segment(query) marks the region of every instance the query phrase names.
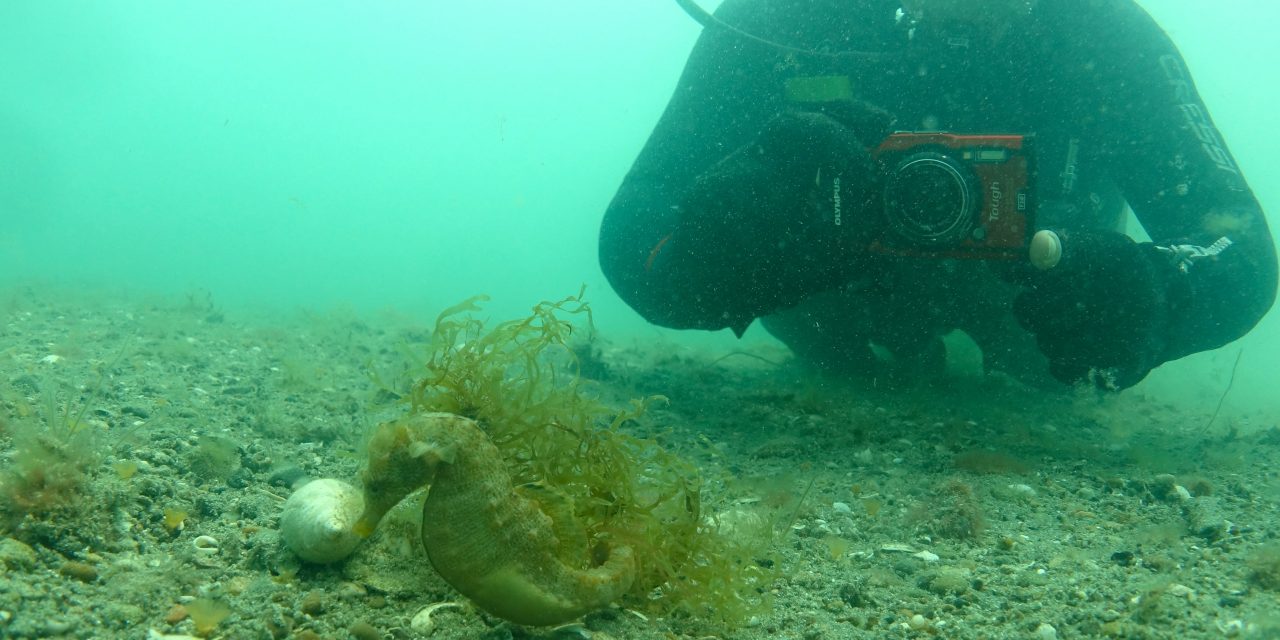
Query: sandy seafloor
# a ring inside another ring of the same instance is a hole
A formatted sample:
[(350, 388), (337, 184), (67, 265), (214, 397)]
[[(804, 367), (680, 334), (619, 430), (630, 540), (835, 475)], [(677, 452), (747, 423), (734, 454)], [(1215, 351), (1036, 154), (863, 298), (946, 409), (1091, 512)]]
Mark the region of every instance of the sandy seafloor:
[(18, 286), (0, 294), (0, 466), (7, 475), (0, 532), (0, 637), (134, 638), (191, 636), (198, 630), (185, 608), (213, 601), (227, 607), (227, 616), (202, 633), (214, 638), (927, 638), (1280, 638), (1280, 428), (1275, 415), (1229, 415), (1206, 428), (1213, 401), (1200, 412), (1175, 409), (1135, 393), (1099, 398), (1090, 393), (1047, 395), (998, 379), (959, 378), (932, 388), (879, 389), (824, 380), (799, 372), (780, 349), (750, 356), (692, 351), (669, 344), (610, 343), (602, 326), (589, 386), (609, 404), (658, 393), (671, 400), (634, 428), (695, 461), (708, 479), (704, 510), (791, 500), (813, 487), (775, 544), (779, 578), (770, 586), (771, 608), (736, 630), (712, 632), (690, 621), (637, 614), (625, 602), (559, 630), (518, 627), (466, 606), (437, 609), (429, 634), (413, 630), (409, 620), (426, 605), (465, 601), (435, 577), (420, 548), (399, 548), (400, 562), (361, 558), (331, 568), (302, 565), (283, 547), (276, 530), (282, 498), (281, 470), (296, 466), (313, 477), (356, 478), (364, 433), (401, 409), (380, 396), (368, 373), (429, 330), (432, 318), (326, 311), (268, 320), (221, 310), (202, 293), (170, 298), (69, 296)]

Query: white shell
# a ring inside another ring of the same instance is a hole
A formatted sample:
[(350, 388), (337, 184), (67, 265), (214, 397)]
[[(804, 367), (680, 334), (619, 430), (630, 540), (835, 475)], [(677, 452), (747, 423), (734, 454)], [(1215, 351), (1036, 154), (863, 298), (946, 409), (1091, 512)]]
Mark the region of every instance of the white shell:
[(460, 608), (461, 604), (454, 602), (442, 602), (429, 605), (421, 609), (412, 619), (410, 625), (413, 630), (421, 635), (429, 635), (436, 629), (436, 624), (432, 619), (433, 614), (438, 610), (448, 608)]
[(937, 562), (941, 557), (927, 550), (923, 550), (910, 555), (927, 562)]
[(192, 545), (195, 553), (200, 556), (209, 556), (216, 555), (219, 550), (219, 544), (217, 539), (207, 535), (201, 535), (193, 538)]
[(318, 479), (308, 483), (294, 492), (285, 502), (280, 521), (280, 533), (286, 545), (304, 561), (321, 564), (336, 562), (345, 559), (362, 539), (352, 530), (363, 511), (363, 498), (360, 491), (347, 483), (333, 479)]

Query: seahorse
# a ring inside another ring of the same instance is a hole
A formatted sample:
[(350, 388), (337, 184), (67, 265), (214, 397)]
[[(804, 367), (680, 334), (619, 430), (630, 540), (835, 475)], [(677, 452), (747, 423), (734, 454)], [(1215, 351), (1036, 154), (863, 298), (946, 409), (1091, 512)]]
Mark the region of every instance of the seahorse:
[(492, 615), (523, 625), (551, 625), (568, 621), (610, 604), (631, 589), (638, 571), (633, 550), (622, 544), (590, 549), (585, 535), (572, 524), (572, 511), (557, 493), (528, 486), (515, 487), (496, 446), (474, 420), (448, 413), (420, 413), (379, 425), (368, 446), (368, 463), (362, 474), (365, 509), (356, 526), (357, 533), (369, 535), (385, 513), (408, 494), (427, 484), (431, 485), (423, 507), (422, 538), (431, 564), (448, 583)]

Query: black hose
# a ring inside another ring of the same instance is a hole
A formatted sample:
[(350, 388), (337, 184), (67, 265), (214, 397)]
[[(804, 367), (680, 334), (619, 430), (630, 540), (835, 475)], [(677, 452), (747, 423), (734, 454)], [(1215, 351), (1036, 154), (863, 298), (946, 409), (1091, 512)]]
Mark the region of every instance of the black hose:
[(692, 18), (704, 27), (709, 27), (718, 22), (711, 14), (706, 11), (694, 0), (675, 0), (678, 5)]
[(839, 58), (880, 59), (894, 56), (896, 54), (885, 52), (853, 51), (827, 52), (791, 46), (763, 38), (721, 20), (705, 10), (694, 0), (674, 0), (677, 4), (691, 17), (705, 28), (722, 28), (749, 40), (787, 52), (822, 57)]

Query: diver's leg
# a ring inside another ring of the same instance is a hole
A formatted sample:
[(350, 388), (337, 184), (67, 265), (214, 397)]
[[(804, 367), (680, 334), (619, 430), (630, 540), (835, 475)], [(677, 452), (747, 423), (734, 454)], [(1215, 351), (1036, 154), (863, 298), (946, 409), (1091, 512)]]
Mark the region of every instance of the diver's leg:
[(797, 306), (763, 317), (761, 323), (774, 337), (786, 344), (801, 362), (820, 371), (839, 375), (874, 376), (880, 366), (870, 346), (866, 327), (869, 317), (865, 304), (858, 304), (858, 293), (837, 290), (818, 294), (807, 299)]
[(884, 347), (893, 358), (889, 370), (891, 374), (902, 381), (932, 382), (944, 376), (946, 372), (947, 356), (946, 347), (942, 337), (946, 331), (940, 326), (929, 323), (922, 323), (920, 317), (910, 317), (906, 309), (896, 309), (883, 317), (877, 324), (877, 331), (871, 336), (874, 343)]
[(1032, 335), (1014, 322), (1007, 322), (1008, 318), (996, 316), (985, 322), (970, 323), (963, 329), (980, 348), (983, 358), (983, 368), (986, 373), (1001, 372), (1023, 383), (1036, 388), (1062, 388), (1062, 384), (1053, 379), (1049, 372), (1047, 359), (1040, 351)]
[[(867, 290), (846, 289), (821, 293), (790, 309), (762, 318), (762, 324), (769, 332), (788, 346), (800, 361), (822, 372), (837, 375), (905, 382), (931, 381), (945, 374), (946, 364), (945, 344), (932, 322), (923, 322), (915, 312), (919, 307), (892, 296)], [(873, 349), (873, 344), (888, 352), (892, 360), (882, 360)]]
[(1012, 303), (1018, 292), (1017, 287), (992, 274), (977, 274), (964, 289), (960, 299), (969, 301), (954, 308), (957, 327), (968, 335), (982, 352), (984, 371), (989, 374), (998, 371), (1034, 388), (1063, 388), (1049, 375), (1048, 361), (1040, 351), (1033, 335), (1020, 326), (1012, 311)]

